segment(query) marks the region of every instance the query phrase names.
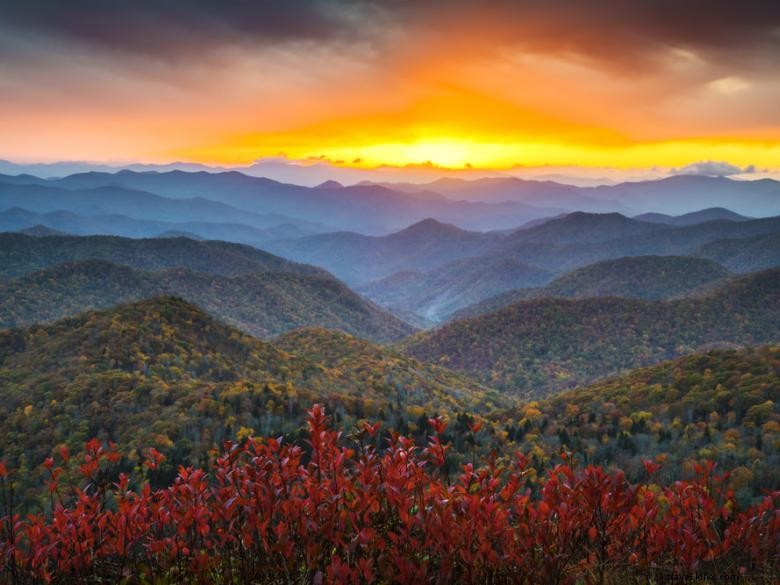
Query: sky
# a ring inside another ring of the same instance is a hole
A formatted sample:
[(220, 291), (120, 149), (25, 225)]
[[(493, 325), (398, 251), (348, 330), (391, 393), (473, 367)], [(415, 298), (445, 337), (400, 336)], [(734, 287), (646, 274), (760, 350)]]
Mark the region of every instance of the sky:
[(23, 162), (70, 160), (161, 163), (180, 160), (222, 165), (246, 165), (258, 160), (281, 159), (360, 169), (383, 167), (483, 170), (573, 168), (592, 175), (615, 169), (633, 172), (655, 168), (678, 169), (717, 161), (742, 173), (777, 171), (780, 162), (780, 2), (751, 0), (620, 0), (615, 2), (549, 1), (275, 1), (270, 2), (50, 0), (5, 3), (0, 13), (0, 158)]

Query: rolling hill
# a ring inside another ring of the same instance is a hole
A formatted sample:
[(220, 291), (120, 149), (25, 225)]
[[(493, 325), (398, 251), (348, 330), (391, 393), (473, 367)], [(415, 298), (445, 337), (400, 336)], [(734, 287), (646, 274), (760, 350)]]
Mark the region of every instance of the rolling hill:
[(777, 399), (780, 386), (780, 346), (774, 345), (737, 350), (722, 350), (694, 354), (645, 368), (634, 370), (625, 375), (559, 394), (536, 403), (528, 403), (495, 416), (495, 421), (506, 429), (512, 448), (525, 453), (536, 453), (537, 459), (555, 459), (563, 449), (572, 451), (577, 460), (599, 465), (616, 465), (636, 481), (646, 475), (642, 461), (655, 458), (662, 463), (658, 479), (670, 482), (690, 474), (693, 462), (703, 458), (711, 459), (724, 469), (734, 469), (731, 486), (743, 502), (749, 502), (754, 494), (780, 485), (780, 406)]
[(651, 300), (661, 300), (683, 295), (707, 284), (721, 282), (730, 276), (730, 272), (716, 262), (698, 257), (674, 256), (636, 256), (603, 261), (574, 270), (559, 277), (543, 287), (511, 290), (476, 303), (452, 314), (449, 319), (459, 319), (487, 313), (518, 301), (548, 297), (572, 298), (615, 297)]
[(47, 236), (62, 236), (71, 235), (66, 232), (54, 229), (42, 224), (34, 224), (27, 228), (18, 230), (21, 233), (26, 235), (38, 237)]
[[(168, 455), (171, 474), (177, 465), (204, 462), (211, 449), (221, 447), (223, 440), (256, 432), (261, 435), (297, 434), (305, 410), (315, 401), (326, 403), (342, 426), (349, 429), (358, 417), (398, 422), (408, 420), (415, 421), (424, 410), (430, 413), (482, 412), (494, 405), (506, 405), (498, 395), (461, 376), (346, 335), (319, 330), (299, 332), (278, 341), (279, 345), (263, 342), (219, 322), (191, 304), (177, 298), (161, 297), (98, 312), (92, 312), (49, 325), (0, 332), (0, 452), (24, 476), (60, 445), (67, 445), (76, 454), (91, 437), (116, 441), (136, 461), (142, 449), (154, 446)], [(341, 366), (339, 354), (349, 363)]]
[(417, 358), (468, 373), (486, 384), (523, 396), (538, 396), (688, 353), (712, 344), (754, 344), (780, 341), (780, 268), (737, 278), (705, 297), (670, 301), (647, 301), (613, 298), (599, 298), (575, 300), (550, 298), (522, 301), (485, 315), (453, 322), (432, 331), (416, 334), (403, 343), (404, 351)]
[[(338, 372), (343, 379), (349, 381), (345, 386), (347, 390), (354, 387), (367, 405), (373, 402), (374, 408), (385, 406), (376, 397), (395, 400), (402, 413), (406, 405), (413, 406), (408, 413), (421, 413), (419, 406), (430, 412), (466, 412), (465, 407), (471, 408), (473, 413), (486, 413), (511, 403), (507, 398), (492, 390), (477, 385), (460, 375), (440, 367), (422, 362), (385, 347), (336, 331), (320, 328), (304, 328), (289, 332), (275, 339), (272, 343), (287, 354), (318, 363), (328, 371)], [(336, 385), (332, 385), (336, 393), (341, 392)]]
[(619, 213), (595, 213), (575, 212), (556, 219), (552, 219), (539, 225), (512, 233), (501, 243), (501, 247), (512, 247), (531, 242), (553, 242), (560, 245), (573, 244), (578, 245), (600, 243), (613, 240), (618, 240), (628, 236), (636, 236), (658, 232), (666, 228), (655, 224), (631, 219)]
[(724, 239), (746, 238), (776, 233), (780, 233), (780, 217), (741, 221), (723, 221), (709, 222), (688, 226), (671, 226), (633, 220), (617, 214), (598, 214), (574, 213), (559, 219), (555, 219), (529, 229), (513, 232), (482, 254), (487, 257), (503, 256), (513, 258), (538, 267), (559, 272), (572, 270), (599, 261), (627, 256), (668, 255), (686, 256), (698, 254), (701, 247), (711, 242)]
[(735, 272), (750, 272), (780, 266), (780, 232), (776, 232), (747, 238), (735, 238), (713, 241), (703, 245), (697, 252), (701, 256), (717, 261)]
[(257, 337), (271, 337), (298, 327), (320, 326), (341, 330), (358, 336), (385, 342), (399, 339), (412, 332), (413, 328), (363, 299), (338, 281), (326, 275), (298, 274), (290, 272), (256, 272), (230, 276), (223, 276), (194, 272), (178, 268), (154, 272), (142, 271), (101, 260), (83, 260), (58, 265), (0, 284), (0, 328), (17, 327), (49, 322), (90, 310), (108, 308), (119, 304), (165, 295), (179, 296), (199, 306), (223, 321)]
[(722, 207), (715, 207), (676, 216), (659, 213), (646, 213), (633, 217), (637, 220), (654, 223), (659, 223), (678, 226), (693, 225), (714, 221), (745, 221), (753, 218), (738, 214)]
[(306, 275), (328, 275), (325, 271), (315, 267), (293, 262), (249, 246), (219, 241), (197, 241), (181, 237), (173, 238), (132, 239), (109, 236), (60, 236), (36, 237), (12, 233), (0, 233), (0, 276), (8, 278), (19, 276), (61, 263), (90, 259), (97, 259), (145, 270), (160, 270), (170, 268), (178, 268), (218, 275), (231, 276), (254, 272), (280, 271)]

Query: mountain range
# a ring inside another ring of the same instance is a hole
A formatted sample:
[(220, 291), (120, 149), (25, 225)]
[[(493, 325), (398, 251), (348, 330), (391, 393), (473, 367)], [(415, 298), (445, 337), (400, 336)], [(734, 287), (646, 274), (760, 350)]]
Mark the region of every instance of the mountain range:
[[(14, 233), (0, 233), (0, 452), (19, 469), (24, 501), (40, 498), (31, 470), (62, 445), (77, 453), (88, 437), (119, 442), (132, 466), (151, 445), (169, 457), (153, 481), (171, 480), (178, 465), (201, 464), (224, 442), (257, 434), (299, 443), (305, 409), (315, 402), (325, 403), (336, 428), (350, 434), (363, 418), (383, 422), (374, 442), (379, 446), (396, 431), (427, 442), (429, 419), (441, 413), (451, 421), (442, 439), (450, 442), (453, 470), (475, 455), (524, 450), (539, 473), (564, 449), (606, 465), (619, 464), (633, 478), (642, 478), (641, 454), (669, 457), (675, 475), (701, 450), (750, 470), (758, 487), (775, 485), (770, 435), (780, 416), (772, 400), (777, 346), (780, 325), (780, 217), (760, 217), (775, 204), (773, 183), (686, 178), (588, 188), (541, 182), (444, 180), (424, 186), (325, 183), (304, 188), (232, 172), (127, 172), (84, 173), (51, 180), (28, 176), (0, 177), (0, 228)], [(645, 189), (662, 203), (650, 209)], [(714, 193), (707, 205), (699, 205), (707, 188)], [(474, 421), (487, 429), (476, 437)]]
[(683, 226), (722, 220), (731, 221), (744, 221), (752, 218), (738, 214), (728, 209), (720, 207), (713, 207), (676, 216), (662, 213), (646, 213), (635, 216), (634, 219), (647, 222), (660, 223), (670, 225)]
[(286, 238), (301, 237), (327, 231), (323, 226), (277, 216), (266, 217), (269, 227), (261, 229), (245, 223), (194, 221), (171, 222), (146, 219), (140, 219), (119, 214), (82, 215), (68, 211), (54, 211), (43, 213), (32, 212), (18, 207), (13, 207), (0, 212), (0, 231), (19, 231), (24, 232), (31, 227), (38, 225), (66, 234), (75, 235), (114, 235), (133, 238), (147, 238), (175, 234), (200, 239), (220, 240), (247, 244), (259, 247), (270, 241)]
[(559, 207), (564, 209), (597, 212), (613, 211), (643, 213), (685, 214), (712, 207), (723, 207), (748, 216), (780, 215), (780, 183), (770, 179), (740, 181), (727, 178), (696, 175), (678, 175), (654, 180), (624, 182), (612, 185), (601, 185), (589, 187), (578, 187), (550, 181), (537, 181), (506, 177), (487, 178), (470, 180), (446, 178), (427, 183), (411, 185), (403, 184), (383, 183), (386, 187), (405, 189), (411, 191), (433, 191), (457, 200), (492, 202), (519, 202), (530, 205)]
[(780, 252), (775, 240), (780, 231), (780, 217), (737, 221), (725, 219), (681, 226), (641, 221), (615, 213), (599, 214), (576, 212), (521, 229), (505, 232), (476, 233), (428, 220), (389, 236), (371, 237), (354, 234), (325, 234), (271, 243), (267, 247), (282, 256), (324, 267), (379, 304), (402, 315), (412, 314), (434, 324), (470, 305), (513, 290), (544, 285), (567, 272), (595, 263), (627, 257), (652, 256), (694, 256), (717, 261), (731, 272), (745, 272), (777, 266)]
[[(738, 181), (721, 177), (685, 176), (593, 187), (578, 187), (547, 181), (531, 181), (504, 177), (474, 180), (444, 179), (411, 188), (403, 184), (366, 184), (346, 185), (330, 181), (316, 187), (305, 187), (247, 175), (234, 171), (225, 172), (145, 171), (122, 170), (117, 172), (85, 172), (54, 179), (43, 179), (30, 175), (0, 175), (0, 208), (17, 207), (36, 212), (69, 211), (84, 214), (117, 214), (158, 221), (202, 221), (244, 223), (260, 229), (269, 227), (267, 216), (281, 215), (287, 219), (276, 223), (293, 223), (300, 221), (319, 224), (324, 220), (332, 230), (351, 230), (373, 235), (395, 231), (429, 217), (467, 229), (481, 231), (510, 229), (532, 220), (571, 211), (616, 212), (632, 215), (650, 212), (679, 215), (717, 206), (748, 216), (780, 215), (780, 183), (772, 180)], [(129, 199), (137, 199), (136, 208), (128, 203)]]
[[(36, 212), (69, 211), (84, 214), (117, 213), (141, 219), (172, 221), (210, 221), (244, 223), (260, 228), (268, 227), (268, 216), (284, 216), (287, 223), (297, 220), (319, 224), (325, 217), (329, 226), (375, 234), (393, 231), (429, 217), (479, 230), (514, 227), (529, 220), (558, 212), (555, 208), (539, 208), (519, 203), (491, 203), (452, 201), (436, 193), (410, 194), (377, 185), (306, 187), (287, 184), (234, 172), (217, 173), (172, 171), (164, 173), (121, 171), (116, 173), (88, 172), (47, 180), (28, 175), (12, 176), (0, 175), (0, 208), (17, 207)], [(138, 204), (135, 208), (127, 201), (137, 198)]]

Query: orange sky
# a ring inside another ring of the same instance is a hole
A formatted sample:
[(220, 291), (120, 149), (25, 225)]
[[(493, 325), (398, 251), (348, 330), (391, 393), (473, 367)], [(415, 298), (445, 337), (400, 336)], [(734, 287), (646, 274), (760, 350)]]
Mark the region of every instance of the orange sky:
[[(193, 15), (176, 30), (165, 32), (165, 13), (147, 23), (134, 11), (122, 16), (116, 39), (77, 24), (69, 28), (56, 13), (47, 20), (28, 13), (12, 14), (5, 36), (0, 22), (0, 102), (0, 157), (20, 161), (82, 160), (163, 162), (180, 159), (233, 165), (280, 153), (296, 159), (323, 156), (339, 164), (361, 166), (431, 163), (447, 167), (507, 168), (516, 165), (570, 165), (623, 168), (680, 166), (699, 160), (723, 160), (739, 166), (780, 169), (780, 72), (776, 65), (778, 45), (776, 24), (776, 11), (743, 16), (744, 22), (691, 22), (698, 26), (722, 27), (732, 45), (667, 24), (639, 1), (636, 10), (612, 14), (605, 22), (576, 11), (515, 10), (500, 2), (475, 13), (468, 3), (455, 3), (459, 9), (444, 15), (406, 5), (405, 12), (387, 11), (381, 2), (370, 8), (316, 3), (321, 16), (312, 18), (313, 3), (305, 3), (304, 12), (273, 14), (273, 30), (262, 13), (253, 28), (225, 15), (212, 26), (213, 14)], [(144, 44), (137, 39), (151, 27), (164, 30)]]

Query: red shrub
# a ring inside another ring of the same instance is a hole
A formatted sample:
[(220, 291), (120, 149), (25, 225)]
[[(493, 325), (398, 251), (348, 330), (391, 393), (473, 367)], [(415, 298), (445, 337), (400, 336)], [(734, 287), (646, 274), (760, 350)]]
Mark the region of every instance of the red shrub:
[[(394, 434), (382, 453), (362, 441), (349, 448), (339, 434), (329, 428), (322, 408), (315, 405), (308, 413), (308, 450), (271, 439), (251, 439), (240, 445), (229, 444), (209, 471), (182, 467), (172, 486), (154, 491), (146, 485), (134, 491), (127, 475), (109, 484), (112, 468), (120, 458), (114, 446), (89, 441), (80, 467), (85, 487), (63, 497), (58, 479), (64, 470), (47, 460), (52, 512), (20, 518), (13, 513), (7, 471), (0, 463), (2, 533), (0, 541), (0, 577), (7, 583), (128, 581), (133, 582), (264, 583), (488, 583), (621, 583), (655, 571), (745, 573), (771, 580), (780, 562), (780, 492), (767, 495), (760, 504), (742, 512), (709, 463), (699, 467), (696, 479), (666, 486), (628, 484), (622, 473), (608, 473), (599, 467), (556, 466), (534, 490), (526, 481), (526, 457), (517, 455), (512, 466), (504, 469), (491, 460), (478, 470), (468, 463), (455, 479), (446, 475), (447, 446), (440, 439), (447, 423), (432, 418), (434, 433), (426, 449), (419, 449), (411, 440)], [(152, 448), (146, 465), (153, 470), (164, 458)], [(369, 439), (377, 433), (377, 426), (365, 425), (360, 436)], [(651, 463), (646, 466), (649, 477), (658, 469)], [(61, 457), (68, 464), (69, 454), (63, 450)]]

